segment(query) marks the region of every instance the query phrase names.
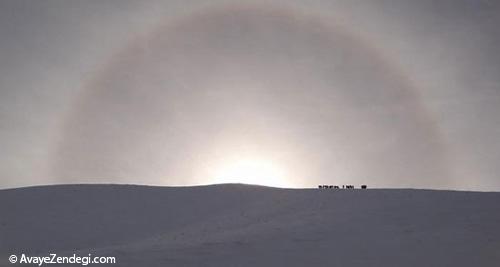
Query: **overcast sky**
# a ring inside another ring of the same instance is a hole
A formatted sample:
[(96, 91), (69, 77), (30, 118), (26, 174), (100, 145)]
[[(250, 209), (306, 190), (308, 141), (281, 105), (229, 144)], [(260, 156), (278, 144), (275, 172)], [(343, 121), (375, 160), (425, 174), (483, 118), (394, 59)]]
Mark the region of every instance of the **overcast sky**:
[(192, 185), (231, 181), (252, 182), (252, 177), (236, 177), (232, 180), (219, 180), (221, 175), (239, 175), (246, 170), (259, 177), (256, 183), (271, 184), (263, 181), (266, 175), (288, 187), (311, 187), (320, 184), (367, 184), (372, 187), (405, 187), (500, 191), (500, 4), (496, 1), (465, 0), (277, 1), (93, 1), (38, 1), (0, 0), (0, 188), (59, 183), (124, 183), (166, 185)]

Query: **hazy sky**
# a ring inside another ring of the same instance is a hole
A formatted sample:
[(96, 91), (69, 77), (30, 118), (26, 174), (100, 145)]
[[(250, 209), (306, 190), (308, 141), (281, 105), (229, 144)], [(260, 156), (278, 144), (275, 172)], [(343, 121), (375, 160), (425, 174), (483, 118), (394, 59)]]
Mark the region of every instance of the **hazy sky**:
[(275, 1), (94, 1), (0, 0), (0, 188), (59, 183), (125, 183), (167, 185), (190, 185), (223, 182), (243, 182), (292, 187), (310, 187), (319, 184), (367, 184), (372, 187), (407, 187), (500, 191), (500, 4), (496, 1), (465, 0)]

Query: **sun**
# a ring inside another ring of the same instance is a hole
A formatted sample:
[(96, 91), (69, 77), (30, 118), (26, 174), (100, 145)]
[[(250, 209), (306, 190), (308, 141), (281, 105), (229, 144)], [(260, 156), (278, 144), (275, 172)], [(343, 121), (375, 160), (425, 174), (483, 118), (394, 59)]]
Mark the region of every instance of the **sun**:
[(276, 164), (268, 160), (244, 159), (229, 162), (225, 162), (218, 168), (216, 170), (214, 177), (214, 183), (239, 183), (259, 185), (275, 187), (287, 187), (288, 183), (285, 178), (285, 172)]

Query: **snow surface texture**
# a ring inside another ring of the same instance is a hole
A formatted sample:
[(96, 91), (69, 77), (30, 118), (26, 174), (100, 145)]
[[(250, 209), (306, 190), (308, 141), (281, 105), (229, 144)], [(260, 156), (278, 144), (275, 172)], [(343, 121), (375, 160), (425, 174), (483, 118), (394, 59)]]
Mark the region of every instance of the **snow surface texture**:
[(8, 255), (24, 253), (44, 256), (48, 253), (113, 256), (117, 257), (117, 264), (112, 266), (377, 266), (500, 266), (500, 193), (458, 192), (450, 191), (378, 189), (359, 190), (280, 189), (243, 185), (222, 185), (191, 187), (154, 187), (123, 185), (64, 185), (0, 190), (0, 266), (16, 266), (8, 263)]

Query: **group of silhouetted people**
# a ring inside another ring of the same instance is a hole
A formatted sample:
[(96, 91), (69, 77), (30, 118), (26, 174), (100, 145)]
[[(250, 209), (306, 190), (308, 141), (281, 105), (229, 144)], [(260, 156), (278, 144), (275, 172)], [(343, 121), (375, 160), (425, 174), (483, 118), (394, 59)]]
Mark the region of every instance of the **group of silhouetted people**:
[[(321, 189), (340, 189), (340, 186), (334, 185), (318, 185), (318, 188)], [(342, 189), (355, 189), (354, 185), (342, 185)], [(361, 189), (367, 189), (367, 185), (361, 185)]]

